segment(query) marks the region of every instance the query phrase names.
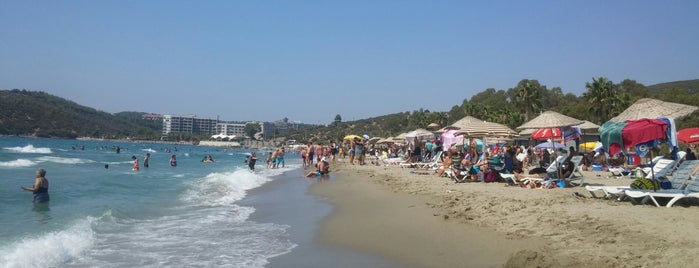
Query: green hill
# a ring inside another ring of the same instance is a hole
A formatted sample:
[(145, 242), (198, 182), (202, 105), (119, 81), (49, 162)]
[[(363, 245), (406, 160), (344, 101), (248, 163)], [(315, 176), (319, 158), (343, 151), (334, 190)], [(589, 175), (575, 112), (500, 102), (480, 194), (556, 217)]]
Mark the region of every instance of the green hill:
[(40, 137), (72, 138), (81, 137), (108, 138), (124, 138), (129, 137), (139, 139), (154, 139), (159, 137), (161, 125), (134, 117), (132, 113), (126, 113), (121, 116), (115, 115), (79, 105), (71, 101), (42, 92), (31, 91), (14, 89), (15, 90), (0, 90), (0, 135), (24, 135)]
[(661, 83), (649, 86), (646, 88), (653, 94), (658, 94), (664, 90), (671, 89), (680, 89), (686, 91), (687, 94), (694, 94), (699, 93), (699, 78), (694, 80), (675, 81), (673, 82)]

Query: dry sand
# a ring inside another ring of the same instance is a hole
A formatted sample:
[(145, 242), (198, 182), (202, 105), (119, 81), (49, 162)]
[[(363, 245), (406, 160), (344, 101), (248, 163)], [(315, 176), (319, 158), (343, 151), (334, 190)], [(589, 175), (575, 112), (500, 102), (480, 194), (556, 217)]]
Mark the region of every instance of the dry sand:
[[(687, 267), (695, 266), (695, 252), (699, 252), (699, 206), (660, 208), (648, 205), (634, 205), (630, 202), (592, 198), (584, 187), (548, 189), (531, 189), (509, 186), (503, 183), (454, 183), (446, 178), (412, 173), (407, 168), (345, 165), (339, 162), (332, 165), (335, 179), (314, 186), (311, 192), (326, 196), (337, 208), (321, 227), (320, 242), (375, 253), (409, 267)], [(608, 172), (584, 172), (587, 184), (604, 185), (629, 185), (632, 180), (607, 178)], [(573, 198), (574, 191), (582, 194), (586, 198)]]

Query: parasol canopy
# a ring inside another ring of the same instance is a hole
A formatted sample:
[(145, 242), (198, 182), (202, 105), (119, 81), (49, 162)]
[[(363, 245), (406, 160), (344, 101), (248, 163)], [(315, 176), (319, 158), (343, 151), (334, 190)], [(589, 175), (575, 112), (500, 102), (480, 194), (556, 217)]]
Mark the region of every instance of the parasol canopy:
[(546, 111), (541, 114), (533, 119), (516, 128), (519, 129), (532, 129), (553, 128), (557, 128), (562, 127), (579, 125), (585, 122), (581, 120), (577, 119), (552, 111)]
[(535, 146), (535, 148), (541, 149), (545, 148), (550, 149), (560, 149), (565, 148), (565, 145), (555, 142), (545, 142)]
[(699, 107), (669, 102), (648, 98), (641, 98), (617, 116), (609, 120), (613, 122), (623, 122), (629, 120), (636, 120), (644, 118), (655, 118), (664, 117), (674, 119), (685, 117), (698, 110)]
[(423, 141), (433, 139), (435, 135), (430, 131), (423, 129), (419, 128), (408, 133), (404, 136), (408, 139), (415, 139)]
[(440, 125), (436, 123), (429, 123), (431, 124), (427, 125), (427, 128), (430, 129), (436, 129), (440, 127)]
[(577, 126), (582, 130), (598, 130), (600, 126), (589, 121), (585, 120), (582, 121), (585, 122)]
[(387, 138), (384, 138), (380, 139), (377, 141), (375, 142), (378, 144), (383, 144), (394, 143), (394, 142), (393, 138), (389, 138), (391, 137)]
[(595, 150), (598, 148), (600, 148), (603, 146), (601, 142), (597, 141), (593, 141), (591, 142), (581, 143), (579, 147), (582, 150), (590, 151)]
[(455, 129), (459, 130), (454, 135), (462, 135), (470, 137), (500, 136), (504, 137), (515, 136), (518, 134), (515, 131), (504, 125), (497, 123), (484, 121), (471, 116), (466, 116), (453, 124), (444, 128), (451, 129)]
[(677, 139), (682, 142), (688, 144), (694, 144), (699, 143), (699, 128), (687, 128), (685, 129), (679, 130), (677, 133)]
[(360, 139), (364, 138), (362, 137), (357, 135), (351, 134), (346, 136), (342, 139), (345, 140), (352, 140), (356, 138)]
[(402, 133), (392, 138), (396, 142), (405, 142), (406, 140), (407, 131), (406, 133)]
[(562, 136), (560, 128), (546, 128), (542, 129), (538, 129), (532, 132), (531, 137), (533, 139), (540, 140), (549, 139), (562, 138)]

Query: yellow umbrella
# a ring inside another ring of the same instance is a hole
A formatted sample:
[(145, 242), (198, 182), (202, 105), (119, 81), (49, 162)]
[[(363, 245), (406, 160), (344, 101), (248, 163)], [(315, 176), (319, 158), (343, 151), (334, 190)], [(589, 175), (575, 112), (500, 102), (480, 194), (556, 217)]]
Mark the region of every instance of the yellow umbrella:
[(601, 143), (597, 141), (592, 141), (594, 142), (588, 142), (580, 144), (580, 149), (584, 150), (589, 151), (593, 150), (598, 147), (601, 146)]
[(342, 139), (345, 140), (352, 140), (356, 138), (361, 139), (363, 139), (363, 137), (357, 135), (351, 134), (346, 136)]

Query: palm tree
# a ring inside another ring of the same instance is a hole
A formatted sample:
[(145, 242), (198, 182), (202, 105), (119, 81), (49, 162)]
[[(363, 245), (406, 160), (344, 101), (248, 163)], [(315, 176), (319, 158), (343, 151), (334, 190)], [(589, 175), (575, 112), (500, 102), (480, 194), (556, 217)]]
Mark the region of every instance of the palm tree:
[(599, 124), (609, 119), (609, 116), (612, 110), (621, 105), (621, 99), (618, 92), (618, 87), (613, 84), (614, 83), (605, 77), (600, 77), (597, 79), (593, 78), (593, 83), (587, 82), (585, 87), (588, 91), (583, 94), (583, 98), (593, 105), (588, 109), (596, 116)]
[(541, 95), (540, 90), (540, 86), (536, 80), (531, 81), (526, 78), (518, 83), (517, 90), (519, 101), (523, 105), (524, 111), (525, 121), (529, 121), (530, 112), (533, 111), (538, 110), (540, 106), (540, 97)]

